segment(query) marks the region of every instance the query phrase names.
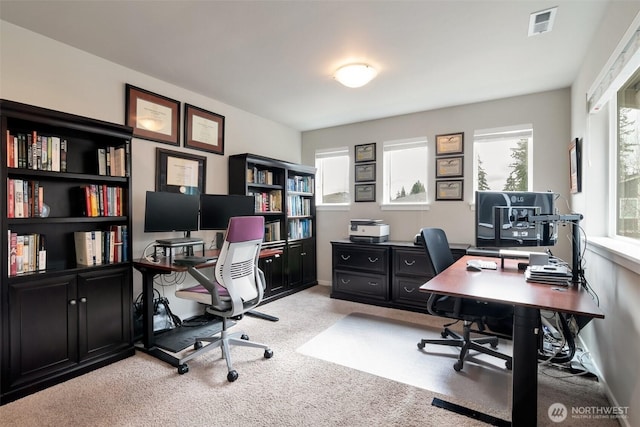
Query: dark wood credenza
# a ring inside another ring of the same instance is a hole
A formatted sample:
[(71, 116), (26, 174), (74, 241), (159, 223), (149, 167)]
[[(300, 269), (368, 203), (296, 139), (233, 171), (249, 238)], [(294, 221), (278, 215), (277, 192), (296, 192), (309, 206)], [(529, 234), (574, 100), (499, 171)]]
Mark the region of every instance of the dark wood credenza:
[[(425, 311), (429, 294), (419, 292), (419, 287), (434, 276), (433, 268), (424, 248), (411, 242), (391, 241), (380, 243), (369, 243), (353, 242), (347, 239), (332, 241), (332, 286), (331, 297), (363, 303), (414, 311)], [(466, 254), (469, 244), (452, 244), (449, 245), (456, 260)]]

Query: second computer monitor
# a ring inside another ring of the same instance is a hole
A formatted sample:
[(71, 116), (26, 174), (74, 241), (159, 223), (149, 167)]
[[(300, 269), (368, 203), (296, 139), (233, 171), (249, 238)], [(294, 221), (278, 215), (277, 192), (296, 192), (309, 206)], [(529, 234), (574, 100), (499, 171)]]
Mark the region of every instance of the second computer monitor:
[(226, 230), (230, 218), (237, 216), (247, 216), (254, 215), (255, 211), (255, 196), (235, 195), (202, 194), (200, 197), (200, 229), (205, 230)]

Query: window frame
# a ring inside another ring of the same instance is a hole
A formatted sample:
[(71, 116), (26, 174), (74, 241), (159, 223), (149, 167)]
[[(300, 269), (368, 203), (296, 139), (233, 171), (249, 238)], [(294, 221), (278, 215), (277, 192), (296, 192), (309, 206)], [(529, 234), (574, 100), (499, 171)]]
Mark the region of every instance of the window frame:
[[(429, 139), (425, 136), (384, 141), (382, 143), (382, 195), (380, 205), (380, 210), (428, 210), (433, 199), (430, 199), (430, 188), (433, 184), (429, 177), (430, 169), (429, 165), (430, 159), (430, 152)], [(389, 167), (388, 163), (387, 152), (401, 150), (401, 148), (389, 148), (392, 147), (400, 147), (404, 145), (408, 148), (411, 146), (424, 146), (426, 158), (425, 161), (425, 181), (424, 183), (426, 195), (426, 199), (424, 202), (396, 203), (391, 203), (390, 198), (388, 185), (389, 175)]]
[[(314, 154), (314, 162), (316, 169), (315, 189), (316, 205), (316, 210), (348, 210), (352, 204), (353, 194), (351, 190), (351, 175), (350, 171), (351, 167), (351, 156), (349, 147), (345, 146), (338, 147), (335, 147), (323, 149), (317, 149)], [(348, 202), (340, 203), (324, 203), (322, 191), (323, 183), (322, 168), (318, 166), (318, 160), (321, 159), (331, 158), (333, 157), (346, 157), (349, 166), (346, 168), (347, 178), (347, 186)]]

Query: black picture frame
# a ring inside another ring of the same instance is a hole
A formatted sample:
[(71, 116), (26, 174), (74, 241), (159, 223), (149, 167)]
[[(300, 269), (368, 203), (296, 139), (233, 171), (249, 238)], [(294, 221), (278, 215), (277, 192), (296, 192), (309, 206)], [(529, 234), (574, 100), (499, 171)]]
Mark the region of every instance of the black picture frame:
[(457, 132), (455, 133), (436, 135), (436, 156), (446, 155), (463, 154), (464, 150), (464, 132)]
[(224, 155), (225, 117), (216, 113), (211, 112), (195, 106), (185, 103), (184, 124), (184, 147), (191, 148), (220, 155)]
[(449, 156), (447, 157), (436, 157), (436, 178), (446, 178), (463, 177), (464, 173), (464, 156)]
[(361, 164), (355, 164), (354, 182), (369, 182), (376, 181), (376, 163), (365, 163)]
[(204, 194), (206, 189), (206, 157), (160, 148), (156, 148), (156, 184), (155, 191), (163, 191), (180, 193), (193, 195)]
[(569, 149), (570, 169), (570, 192), (573, 194), (581, 192), (582, 188), (581, 183), (582, 179), (581, 162), (581, 150), (582, 140), (579, 138), (575, 138), (570, 144)]
[(444, 180), (436, 181), (436, 201), (462, 201), (464, 196), (463, 186), (463, 182), (462, 178), (457, 180)]
[(376, 198), (376, 183), (371, 183), (367, 184), (355, 184), (355, 202), (375, 202)]
[(135, 137), (176, 146), (179, 146), (180, 122), (180, 102), (172, 99), (126, 83), (125, 87), (126, 93), (125, 112), (125, 124), (133, 128), (133, 136)]
[(355, 163), (372, 162), (376, 162), (376, 143), (370, 143), (366, 144), (355, 145), (354, 150), (354, 155)]

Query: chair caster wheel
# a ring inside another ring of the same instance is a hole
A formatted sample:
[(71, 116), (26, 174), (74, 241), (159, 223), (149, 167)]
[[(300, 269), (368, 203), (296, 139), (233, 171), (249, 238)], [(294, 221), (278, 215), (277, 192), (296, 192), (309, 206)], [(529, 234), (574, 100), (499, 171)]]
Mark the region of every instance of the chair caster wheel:
[(227, 379), (229, 382), (233, 382), (238, 379), (238, 375), (237, 371), (233, 370), (228, 372)]
[(493, 344), (495, 343), (491, 343), (490, 346), (492, 349), (497, 349), (498, 345), (497, 343)]
[(182, 375), (188, 372), (189, 370), (188, 365), (186, 364), (182, 364), (178, 366), (177, 370), (180, 375)]
[(460, 361), (457, 361), (453, 366), (454, 370), (458, 372), (462, 369), (463, 365)]
[(506, 360), (505, 366), (506, 364), (506, 369), (508, 370), (512, 370), (512, 362), (513, 361), (509, 360), (507, 362)]
[(242, 334), (240, 338), (244, 340), (248, 340), (247, 341), (249, 340), (249, 336), (246, 334)]
[(266, 349), (264, 352), (264, 358), (269, 359), (274, 355), (273, 351), (270, 349)]
[(203, 343), (200, 341), (196, 341), (194, 344), (194, 350), (197, 350), (203, 347)]
[(425, 347), (425, 343), (421, 342), (417, 343), (418, 350), (419, 349), (424, 349)]
[(440, 334), (442, 338), (447, 338), (448, 336), (447, 332), (443, 331)]

